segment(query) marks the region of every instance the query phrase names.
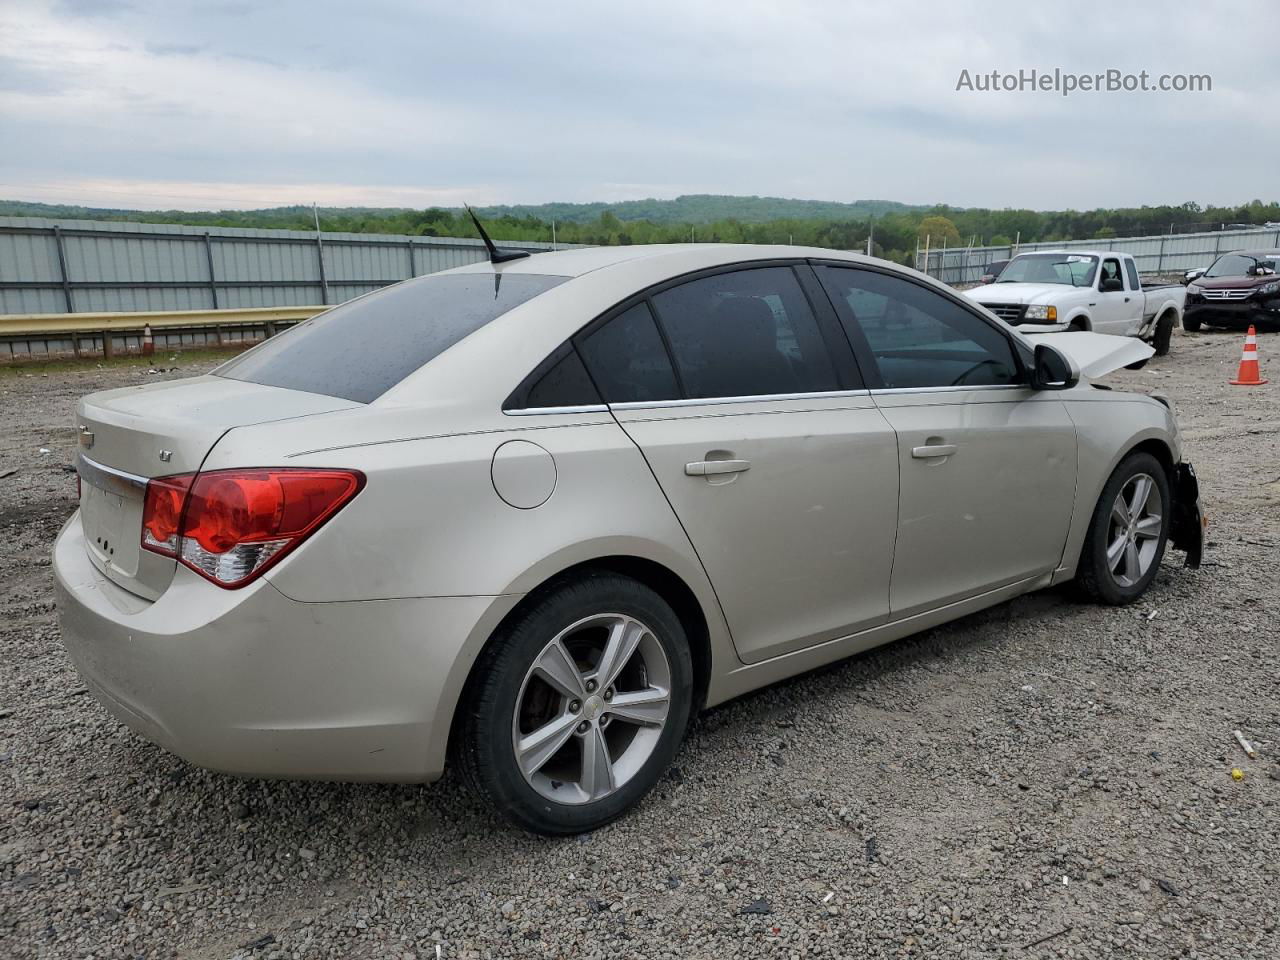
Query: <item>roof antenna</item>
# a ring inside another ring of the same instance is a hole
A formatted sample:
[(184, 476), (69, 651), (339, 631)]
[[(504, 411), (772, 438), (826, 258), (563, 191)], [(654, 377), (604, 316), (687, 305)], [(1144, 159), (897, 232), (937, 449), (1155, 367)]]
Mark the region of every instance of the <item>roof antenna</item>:
[(483, 227), (476, 214), (469, 205), (464, 205), (488, 251), (490, 261), (495, 264), (512, 261), (530, 256), (530, 252), (522, 250), (502, 250), (497, 248)]

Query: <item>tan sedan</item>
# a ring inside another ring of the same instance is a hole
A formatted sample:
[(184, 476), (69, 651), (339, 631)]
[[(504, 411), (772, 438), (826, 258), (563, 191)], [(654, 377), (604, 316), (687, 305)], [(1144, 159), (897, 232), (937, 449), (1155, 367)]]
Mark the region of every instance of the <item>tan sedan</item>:
[(513, 820), (533, 830), (559, 834), (598, 827), (642, 799), (673, 759), (693, 713), (754, 688), (1073, 577), (1100, 602), (1129, 603), (1148, 588), (1169, 540), (1198, 562), (1201, 530), (1197, 491), (1169, 405), (1155, 398), (1095, 388), (1085, 376), (1130, 362), (1137, 342), (1087, 333), (1030, 339), (928, 277), (881, 261), (814, 248), (689, 245), (578, 250), (482, 264), (404, 282), (333, 308), (198, 378), (97, 393), (79, 403), (81, 507), (59, 536), (54, 557), (65, 646), (96, 697), (131, 729), (199, 765), (254, 776), (433, 781), (450, 761)]

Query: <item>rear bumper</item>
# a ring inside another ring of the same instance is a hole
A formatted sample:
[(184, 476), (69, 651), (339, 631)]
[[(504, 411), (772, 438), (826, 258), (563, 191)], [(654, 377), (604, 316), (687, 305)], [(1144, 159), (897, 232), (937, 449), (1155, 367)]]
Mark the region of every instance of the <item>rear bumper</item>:
[(263, 579), (237, 591), (221, 590), (181, 567), (168, 590), (154, 604), (131, 595), (103, 577), (88, 560), (78, 513), (61, 531), (53, 551), (57, 596), (64, 646), (87, 686), (110, 713), (141, 736), (202, 767), (247, 776), (411, 782), (433, 780), (442, 773), (451, 717), (468, 669), (484, 638), (517, 598), (469, 597), (321, 603), (294, 602)]

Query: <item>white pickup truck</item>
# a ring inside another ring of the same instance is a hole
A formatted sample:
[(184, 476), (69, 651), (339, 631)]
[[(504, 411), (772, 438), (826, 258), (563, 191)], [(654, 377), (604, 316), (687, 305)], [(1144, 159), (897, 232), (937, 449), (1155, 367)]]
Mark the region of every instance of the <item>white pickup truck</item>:
[(1157, 356), (1168, 353), (1173, 328), (1180, 324), (1186, 292), (1182, 284), (1143, 287), (1132, 255), (1108, 251), (1062, 250), (1019, 254), (1009, 262), (994, 283), (968, 290), (964, 294), (1025, 333), (1044, 333), (1076, 330), (1142, 338), (1151, 343)]

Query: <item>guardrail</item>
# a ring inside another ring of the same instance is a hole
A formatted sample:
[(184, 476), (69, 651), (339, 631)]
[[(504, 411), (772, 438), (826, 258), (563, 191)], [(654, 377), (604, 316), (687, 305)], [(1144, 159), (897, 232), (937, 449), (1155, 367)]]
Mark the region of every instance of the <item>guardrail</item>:
[(0, 315), (0, 360), (71, 354), (78, 356), (97, 353), (108, 358), (118, 352), (142, 351), (144, 331), (150, 326), (156, 348), (161, 349), (189, 346), (219, 346), (225, 343), (245, 343), (272, 336), (283, 326), (291, 326), (328, 308), (320, 305), (302, 306), (201, 310)]

